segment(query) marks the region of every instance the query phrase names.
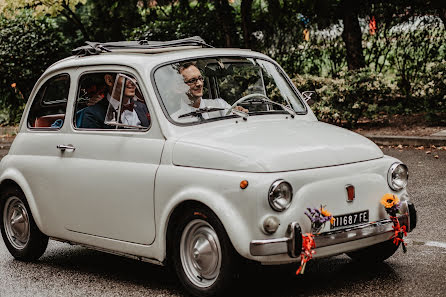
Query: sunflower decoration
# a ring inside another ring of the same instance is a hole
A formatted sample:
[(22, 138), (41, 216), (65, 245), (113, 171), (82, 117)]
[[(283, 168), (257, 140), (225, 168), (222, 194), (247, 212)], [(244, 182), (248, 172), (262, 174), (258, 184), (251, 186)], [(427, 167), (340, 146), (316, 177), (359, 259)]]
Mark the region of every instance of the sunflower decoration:
[(389, 193), (386, 193), (381, 199), (381, 203), (385, 208), (387, 213), (391, 216), (396, 216), (396, 212), (397, 212), (400, 206), (400, 201), (397, 196)]
[(332, 215), (329, 211), (322, 207), (321, 206), (320, 212), (321, 210), (321, 214), (325, 217), (330, 218), (330, 222), (332, 225), (335, 221), (334, 217)]

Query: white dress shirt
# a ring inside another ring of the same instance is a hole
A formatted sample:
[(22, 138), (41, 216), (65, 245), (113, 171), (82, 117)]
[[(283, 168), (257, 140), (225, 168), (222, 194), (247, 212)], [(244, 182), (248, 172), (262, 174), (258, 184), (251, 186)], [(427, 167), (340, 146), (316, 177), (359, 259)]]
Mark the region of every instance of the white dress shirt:
[[(141, 123), (135, 109), (132, 110), (134, 111), (125, 110), (122, 112), (121, 117), (121, 123), (124, 124), (133, 126), (137, 126), (141, 125)], [(117, 100), (111, 97), (110, 94), (107, 94), (107, 99), (115, 110), (116, 111), (120, 110), (119, 109), (120, 101)], [(129, 100), (134, 100), (133, 98)]]
[[(205, 99), (201, 98), (199, 108), (206, 108), (204, 107), (213, 108), (224, 108), (225, 110), (210, 112), (202, 113), (202, 117), (205, 119), (216, 117), (224, 116), (228, 111), (231, 107), (226, 101), (220, 98), (212, 99)], [(193, 115), (185, 117), (180, 118), (178, 117), (182, 115), (194, 111), (198, 109), (186, 103), (185, 101), (181, 100), (180, 103), (180, 109), (169, 116), (174, 120), (180, 122), (193, 122), (198, 120), (198, 117)]]

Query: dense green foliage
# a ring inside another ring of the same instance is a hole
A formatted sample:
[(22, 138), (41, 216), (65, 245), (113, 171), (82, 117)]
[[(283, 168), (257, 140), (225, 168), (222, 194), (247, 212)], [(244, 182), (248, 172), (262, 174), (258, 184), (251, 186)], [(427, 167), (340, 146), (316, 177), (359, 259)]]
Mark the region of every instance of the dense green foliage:
[(303, 76), (298, 75), (292, 80), (298, 88), (304, 90), (315, 90), (318, 95), (318, 98), (312, 108), (318, 118), (325, 121), (336, 124), (351, 127), (355, 126), (359, 119), (363, 117), (372, 119), (377, 116), (380, 112), (396, 112), (388, 109), (396, 108), (395, 105), (399, 100), (396, 99), (395, 86), (385, 80), (382, 74), (378, 74), (369, 70), (359, 70), (361, 71), (341, 72), (339, 78), (323, 78), (309, 75)]
[[(0, 17), (0, 79), (3, 83), (0, 92), (0, 124), (14, 123), (18, 121), (24, 103), (38, 77), (53, 62), (69, 54), (69, 50), (82, 44), (85, 40), (108, 41), (144, 39), (149, 40), (169, 40), (198, 35), (215, 47), (235, 47), (250, 48), (264, 53), (277, 60), (292, 77), (301, 90), (317, 90), (321, 100), (315, 105), (315, 111), (320, 119), (343, 125), (355, 125), (360, 117), (374, 118), (379, 113), (401, 113), (424, 112), (432, 122), (442, 122), (446, 112), (444, 72), (446, 57), (446, 10), (439, 0), (234, 0), (156, 0), (69, 0), (60, 2), (44, 1), (25, 1), (5, 0), (11, 10), (3, 10), (4, 15), (11, 14), (16, 17)], [(348, 71), (351, 67), (351, 45), (347, 47), (348, 33), (353, 27), (344, 25), (352, 20), (357, 21), (363, 32), (358, 32), (363, 44), (358, 44), (360, 53), (358, 65), (366, 65), (359, 70)], [(369, 32), (369, 22), (373, 17), (376, 21), (375, 35)]]
[(431, 122), (446, 125), (446, 61), (443, 61), (435, 66), (427, 73), (422, 76), (419, 83), (414, 92), (414, 97), (420, 99), (421, 103), (417, 105), (425, 112), (428, 118)]
[(44, 18), (37, 19), (33, 17), (29, 11), (23, 11), (23, 13), (12, 19), (0, 18), (0, 79), (2, 86), (0, 90), (0, 124), (5, 123), (16, 123), (19, 119), (25, 103), (35, 83), (45, 69), (54, 62), (67, 55), (67, 51), (62, 33), (58, 32), (54, 19)]
[(155, 6), (144, 11), (144, 24), (139, 27), (134, 28), (126, 32), (130, 40), (168, 40), (179, 39), (194, 36), (200, 36), (208, 43), (214, 46), (219, 46), (224, 47), (225, 43), (223, 34), (221, 34), (219, 25), (216, 21), (216, 7), (209, 2), (203, 1), (189, 7), (189, 9), (174, 5), (165, 7)]
[(434, 124), (446, 125), (446, 61), (439, 63), (428, 72), (420, 76), (417, 83), (413, 85), (413, 93), (409, 96), (404, 96), (396, 81), (390, 80), (382, 74), (366, 69), (358, 71), (343, 72), (336, 78), (325, 78), (309, 75), (296, 75), (292, 82), (301, 90), (315, 90), (318, 97), (312, 108), (318, 118), (327, 122), (348, 127), (354, 127), (360, 118), (365, 118), (373, 120), (384, 114), (398, 114), (425, 113), (427, 120)]

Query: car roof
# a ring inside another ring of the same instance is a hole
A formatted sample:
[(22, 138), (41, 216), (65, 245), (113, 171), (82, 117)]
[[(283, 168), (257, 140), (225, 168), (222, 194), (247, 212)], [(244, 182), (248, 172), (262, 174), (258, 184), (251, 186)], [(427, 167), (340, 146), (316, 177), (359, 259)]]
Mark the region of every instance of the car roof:
[(44, 74), (68, 68), (72, 68), (103, 65), (118, 65), (130, 67), (140, 71), (154, 67), (160, 64), (181, 60), (217, 56), (233, 56), (256, 57), (266, 59), (270, 58), (263, 54), (246, 49), (214, 48), (200, 48), (178, 47), (175, 49), (153, 53), (141, 52), (127, 52), (123, 51), (105, 52), (98, 54), (83, 56), (72, 56), (59, 61), (53, 64), (46, 70)]

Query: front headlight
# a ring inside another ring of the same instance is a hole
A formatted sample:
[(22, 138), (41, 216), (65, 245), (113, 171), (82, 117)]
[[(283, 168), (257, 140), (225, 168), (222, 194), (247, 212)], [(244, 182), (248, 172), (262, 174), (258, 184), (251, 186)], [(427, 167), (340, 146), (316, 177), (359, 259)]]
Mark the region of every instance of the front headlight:
[(393, 164), (392, 165), (389, 169), (388, 174), (388, 184), (390, 188), (396, 191), (399, 191), (406, 187), (408, 180), (408, 169), (406, 165), (402, 163), (398, 162)]
[(268, 199), (270, 206), (276, 211), (280, 212), (286, 210), (290, 205), (292, 200), (293, 192), (291, 185), (287, 182), (283, 180), (276, 180), (271, 186), (269, 190)]

